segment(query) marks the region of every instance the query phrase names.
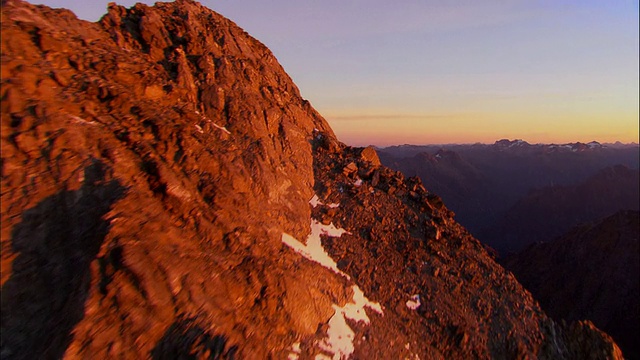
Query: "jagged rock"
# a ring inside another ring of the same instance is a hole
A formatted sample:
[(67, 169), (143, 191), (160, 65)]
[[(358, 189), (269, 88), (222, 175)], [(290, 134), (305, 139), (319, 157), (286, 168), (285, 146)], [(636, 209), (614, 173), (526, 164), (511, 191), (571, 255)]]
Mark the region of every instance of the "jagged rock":
[(375, 172), (374, 170), (373, 176), (371, 181), (371, 185), (374, 187), (377, 187), (380, 181), (380, 173), (377, 169)]
[(380, 160), (375, 149), (373, 147), (369, 146), (369, 147), (364, 148), (361, 153), (361, 158), (375, 166), (380, 166), (381, 164)]
[(314, 131), (315, 136), (314, 141), (316, 145), (316, 149), (322, 149), (327, 151), (330, 153), (336, 153), (340, 151), (342, 147), (338, 141), (332, 136), (325, 134), (320, 131)]
[(353, 162), (349, 162), (343, 169), (343, 174), (348, 176), (356, 172), (358, 169), (357, 165)]
[[(9, 358), (178, 358), (182, 357), (245, 358), (310, 358), (320, 355), (349, 358), (550, 358), (564, 356), (555, 343), (582, 355), (587, 350), (615, 358), (616, 345), (602, 333), (578, 328), (570, 331), (550, 321), (520, 284), (489, 257), (482, 246), (452, 219), (452, 213), (420, 189), (421, 185), (381, 166), (368, 179), (355, 179), (354, 174), (370, 160), (360, 158), (363, 151), (341, 145), (323, 118), (310, 106), (267, 48), (224, 17), (190, 0), (127, 8), (110, 3), (108, 14), (95, 24), (82, 21), (66, 11), (9, 0), (2, 5), (2, 214), (2, 355)], [(352, 347), (338, 348), (331, 344), (336, 328), (349, 328)], [(417, 312), (407, 308), (406, 301), (415, 295), (424, 300)], [(428, 235), (436, 228), (425, 222), (432, 219), (443, 234), (437, 242)]]

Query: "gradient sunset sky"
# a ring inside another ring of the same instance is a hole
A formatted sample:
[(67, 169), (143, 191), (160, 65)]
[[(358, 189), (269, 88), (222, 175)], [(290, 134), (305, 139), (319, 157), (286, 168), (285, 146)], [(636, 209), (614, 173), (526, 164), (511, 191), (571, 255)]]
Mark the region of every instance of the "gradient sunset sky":
[[(328, 120), (340, 139), (350, 145), (370, 145), (491, 142), (503, 138), (520, 138), (530, 142), (561, 143), (580, 141), (638, 142), (639, 92), (639, 65), (638, 0), (592, 1), (533, 0), (529, 1), (444, 1), (333, 0), (313, 1), (279, 0), (202, 0), (202, 4), (229, 18), (270, 48), (301, 90), (302, 94)], [(59, 0), (33, 1), (55, 7), (71, 8), (80, 18), (95, 21), (105, 13), (108, 0), (65, 1)], [(134, 1), (120, 1), (122, 5), (131, 6)]]

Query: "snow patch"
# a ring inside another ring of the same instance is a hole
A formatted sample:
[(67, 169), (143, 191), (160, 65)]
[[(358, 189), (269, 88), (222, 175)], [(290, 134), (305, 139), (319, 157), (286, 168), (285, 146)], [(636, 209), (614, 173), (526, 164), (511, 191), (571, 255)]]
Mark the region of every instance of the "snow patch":
[(416, 295), (413, 295), (410, 300), (409, 299), (406, 303), (407, 308), (411, 309), (412, 310), (417, 310), (421, 305), (420, 297), (417, 293)]
[[(319, 200), (319, 198), (315, 193), (311, 200), (309, 200), (309, 204), (314, 208), (318, 206), (319, 205), (325, 205), (325, 204)], [(327, 206), (330, 208), (335, 208), (339, 207), (339, 203), (331, 203), (326, 205)]]
[(345, 315), (342, 308), (335, 305), (333, 307), (335, 312), (328, 323), (327, 338), (323, 339), (319, 344), (319, 347), (323, 350), (333, 354), (333, 360), (347, 359), (354, 351), (354, 346), (353, 342), (355, 334), (346, 322)]
[(363, 321), (367, 324), (369, 324), (370, 320), (364, 311), (364, 307), (367, 307), (375, 311), (381, 315), (383, 315), (383, 311), (379, 303), (375, 303), (366, 298), (362, 290), (356, 285), (352, 286), (353, 294), (352, 299), (354, 304), (348, 303), (342, 308), (345, 310), (345, 315), (350, 319), (356, 321)]
[(317, 229), (318, 232), (319, 230), (319, 234), (324, 234), (331, 237), (341, 237), (344, 233), (350, 234), (349, 232), (341, 228), (337, 228), (331, 222), (329, 225), (325, 225), (321, 223), (314, 220), (312, 220), (312, 226), (314, 226), (314, 222)]
[(318, 206), (319, 205), (323, 205), (323, 203), (321, 202), (316, 194), (315, 193), (311, 200), (309, 200), (309, 204), (314, 208)]
[[(352, 301), (341, 307), (333, 305), (335, 312), (328, 323), (327, 337), (318, 343), (319, 348), (324, 351), (333, 354), (333, 358), (321, 353), (315, 356), (315, 360), (328, 359), (339, 360), (348, 358), (354, 351), (353, 341), (356, 333), (347, 325), (346, 319), (367, 324), (371, 324), (365, 310), (365, 306), (382, 315), (384, 315), (381, 305), (366, 298), (363, 292), (357, 285), (352, 285), (353, 292)], [(322, 234), (332, 237), (340, 237), (345, 233), (350, 233), (343, 229), (334, 227), (333, 223), (325, 225), (311, 218), (311, 231), (304, 244), (288, 234), (282, 233), (282, 242), (306, 258), (317, 263), (350, 280), (350, 276), (338, 269), (337, 264), (328, 254), (323, 247), (321, 241)], [(299, 343), (292, 344), (292, 352), (288, 355), (288, 360), (299, 360)], [(309, 202), (313, 207), (323, 204), (315, 194)], [(330, 204), (329, 207), (337, 207), (339, 204)]]
[(363, 183), (363, 180), (358, 178), (354, 183), (354, 184), (356, 187), (360, 187)]
[(307, 238), (306, 245), (300, 242), (292, 236), (285, 233), (282, 234), (282, 242), (306, 258), (319, 264), (349, 279), (350, 277), (338, 269), (336, 262), (329, 256), (322, 246), (321, 241), (321, 235), (326, 235), (332, 237), (339, 237), (348, 232), (345, 230), (340, 228), (336, 228), (333, 224), (325, 225), (313, 219), (311, 221), (311, 232)]
[(327, 337), (319, 343), (319, 347), (323, 350), (333, 354), (333, 360), (347, 359), (354, 352), (354, 346), (353, 341), (356, 335), (345, 320), (348, 319), (358, 322), (363, 322), (368, 325), (370, 321), (364, 309), (366, 306), (382, 315), (383, 313), (382, 308), (378, 303), (374, 303), (367, 299), (361, 289), (356, 285), (352, 286), (353, 294), (352, 302), (340, 307), (334, 304), (332, 308), (336, 311), (328, 323)]
[(297, 342), (291, 345), (291, 351), (288, 355), (287, 359), (290, 360), (298, 360), (299, 358), (299, 354), (301, 353), (300, 342)]

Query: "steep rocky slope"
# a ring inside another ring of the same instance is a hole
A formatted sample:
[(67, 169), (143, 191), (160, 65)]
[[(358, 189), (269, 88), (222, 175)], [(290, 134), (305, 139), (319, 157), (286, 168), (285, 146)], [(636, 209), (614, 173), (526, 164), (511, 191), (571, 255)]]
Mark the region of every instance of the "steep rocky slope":
[(621, 346), (628, 358), (636, 359), (640, 357), (640, 349), (637, 341), (640, 336), (640, 252), (639, 244), (640, 227), (638, 211), (621, 211), (603, 220), (576, 228), (552, 242), (535, 244), (518, 254), (505, 259), (505, 266), (514, 272), (519, 281), (540, 301), (542, 307), (554, 318), (567, 320), (588, 319), (612, 335)]
[(48, 358), (331, 358), (620, 358), (620, 351), (610, 338), (587, 321), (561, 327), (548, 318), (518, 282), (488, 256), (483, 247), (452, 219), (452, 213), (416, 179), (408, 179), (380, 165), (373, 149), (350, 149), (338, 142), (328, 125), (303, 98), (269, 50), (230, 21), (190, 0), (129, 8), (112, 5), (100, 23), (80, 22), (72, 13), (12, 0), (2, 2), (2, 195), (2, 357), (17, 359)]

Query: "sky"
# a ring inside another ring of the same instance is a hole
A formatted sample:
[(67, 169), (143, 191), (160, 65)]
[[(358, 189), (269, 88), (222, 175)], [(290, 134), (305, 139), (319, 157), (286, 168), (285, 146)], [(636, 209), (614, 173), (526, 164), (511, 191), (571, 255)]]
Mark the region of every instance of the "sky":
[[(341, 141), (353, 146), (402, 144), (491, 143), (501, 138), (523, 139), (531, 143), (604, 142), (638, 142), (639, 94), (639, 63), (638, 0), (532, 0), (528, 1), (506, 0), (467, 1), (463, 0), (307, 0), (201, 0), (202, 4), (226, 16), (270, 48), (306, 98), (328, 121)], [(96, 22), (106, 11), (108, 0), (31, 0), (51, 6), (70, 8), (81, 18)], [(128, 7), (136, 2), (126, 0), (117, 2)]]

